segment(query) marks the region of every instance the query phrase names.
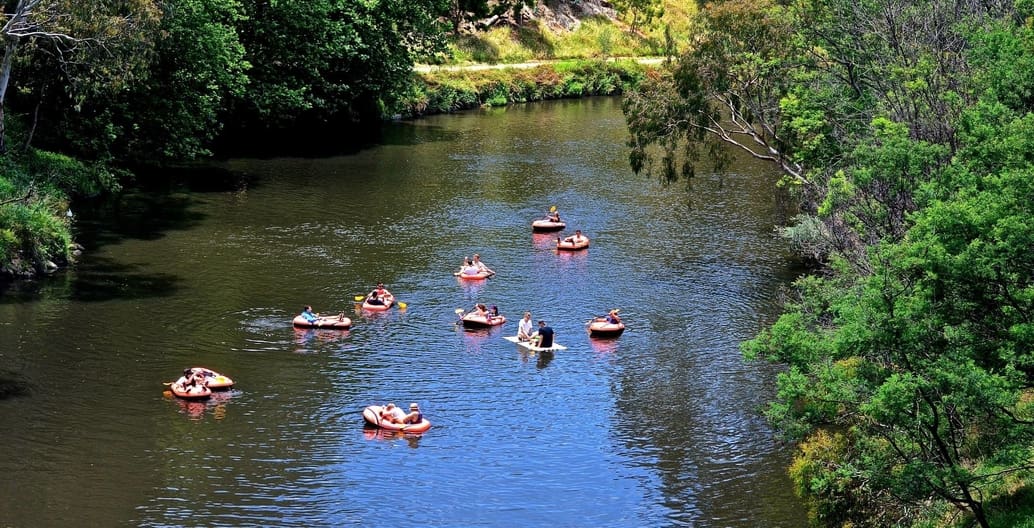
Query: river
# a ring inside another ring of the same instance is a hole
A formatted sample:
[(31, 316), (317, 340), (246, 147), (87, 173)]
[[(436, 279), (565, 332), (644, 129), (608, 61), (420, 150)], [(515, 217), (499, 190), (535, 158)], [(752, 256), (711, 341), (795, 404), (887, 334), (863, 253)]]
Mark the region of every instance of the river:
[[(775, 366), (743, 361), (737, 346), (777, 317), (780, 292), (800, 270), (772, 228), (785, 217), (769, 167), (739, 158), (729, 171), (669, 184), (628, 170), (625, 126), (617, 98), (602, 98), (514, 106), (393, 124), (367, 147), (346, 155), (317, 158), (234, 159), (177, 172), (159, 184), (101, 203), (77, 204), (75, 223), (86, 252), (79, 265), (38, 282), (10, 286), (0, 297), (0, 419), (5, 454), (0, 459), (0, 525), (15, 527), (90, 526), (362, 526), (388, 522), (441, 527), (642, 527), (646, 526), (799, 527), (807, 520), (786, 474), (792, 448), (778, 440), (760, 413), (774, 389)], [(425, 435), (389, 436), (364, 428), (360, 412), (366, 404), (418, 402), (434, 426)], [(185, 403), (163, 394), (163, 385), (191, 365), (204, 365), (235, 378), (236, 389), (206, 403)], [(524, 310), (549, 322), (567, 351), (530, 355), (506, 341)], [(556, 253), (552, 235), (532, 235), (529, 224), (552, 206), (593, 241), (586, 252)], [(343, 311), (355, 321), (351, 331), (295, 331), (289, 322), (306, 303), (327, 314)], [(456, 308), (470, 309), (476, 301), (496, 306), (510, 320), (500, 330), (468, 332), (456, 326)], [(408, 308), (378, 315), (354, 312), (353, 298), (381, 280)], [(611, 308), (619, 308), (628, 328), (618, 340), (590, 340), (583, 325)], [(498, 274), (482, 282), (462, 282), (453, 276), (463, 257), (477, 252)]]

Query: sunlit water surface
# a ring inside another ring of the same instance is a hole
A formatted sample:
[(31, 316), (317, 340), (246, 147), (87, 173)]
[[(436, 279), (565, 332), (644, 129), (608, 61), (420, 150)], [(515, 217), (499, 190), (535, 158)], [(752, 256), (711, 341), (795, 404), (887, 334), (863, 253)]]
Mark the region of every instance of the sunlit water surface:
[[(101, 205), (82, 205), (76, 220), (87, 252), (77, 268), (37, 283), (9, 288), (0, 299), (0, 381), (9, 397), (1, 399), (0, 526), (357, 526), (361, 525), (638, 527), (646, 526), (797, 527), (806, 519), (785, 474), (791, 448), (778, 442), (759, 411), (773, 390), (774, 366), (744, 362), (737, 347), (776, 317), (780, 292), (797, 271), (773, 228), (784, 216), (768, 167), (739, 159), (729, 172), (668, 185), (628, 170), (623, 117), (616, 99), (592, 99), (436, 117), (392, 126), (377, 144), (352, 155), (319, 159), (239, 159), (178, 174), (176, 183)], [(206, 403), (185, 403), (163, 395), (162, 384), (188, 365), (206, 365), (238, 380), (237, 388)], [(386, 402), (418, 402), (435, 426), (422, 436), (389, 436), (363, 427), (361, 408)], [(551, 323), (566, 351), (532, 356), (504, 340), (524, 310)], [(593, 240), (588, 251), (557, 254), (552, 235), (532, 235), (528, 224), (552, 205)], [(307, 303), (324, 312), (344, 311), (356, 322), (351, 332), (294, 330), (289, 321)], [(456, 310), (479, 302), (497, 306), (510, 320), (503, 328), (473, 333), (455, 327)], [(353, 299), (381, 280), (409, 309), (376, 315), (354, 312)], [(590, 340), (583, 328), (588, 318), (619, 307), (629, 329), (617, 340)], [(488, 281), (464, 283), (452, 276), (463, 257), (476, 252), (499, 273)]]

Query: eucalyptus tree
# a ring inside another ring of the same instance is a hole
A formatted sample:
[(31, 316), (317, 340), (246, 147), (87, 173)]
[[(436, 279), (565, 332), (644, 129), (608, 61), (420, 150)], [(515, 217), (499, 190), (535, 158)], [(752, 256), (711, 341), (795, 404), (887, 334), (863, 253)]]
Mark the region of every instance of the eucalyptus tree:
[(8, 88), (14, 80), (18, 54), (24, 49), (28, 58), (21, 64), (29, 69), (38, 60), (51, 65), (50, 70), (38, 71), (24, 83), (26, 87), (35, 86), (42, 95), (47, 80), (56, 83), (55, 89), (73, 94), (79, 101), (90, 90), (102, 85), (121, 85), (140, 72), (140, 57), (146, 57), (149, 44), (147, 28), (152, 27), (158, 16), (154, 3), (145, 0), (112, 0), (97, 2), (84, 2), (73, 0), (18, 0), (5, 4), (13, 10), (3, 13), (0, 34), (4, 41), (3, 55), (0, 59), (0, 153), (7, 151), (5, 116)]
[(332, 123), (348, 123), (378, 120), (407, 87), (416, 57), (432, 54), (444, 49), (443, 29), (437, 19), (448, 8), (442, 0), (367, 0), (260, 0), (244, 4), (246, 17), (239, 26), (239, 34), (246, 51), (245, 59), (251, 64), (248, 89), (231, 107), (231, 117), (239, 131), (307, 127), (320, 128)]
[(815, 518), (825, 524), (864, 526), (906, 525), (933, 513), (934, 505), (947, 504), (969, 514), (980, 527), (991, 524), (987, 504), (1034, 477), (1034, 407), (1034, 272), (1028, 255), (1034, 239), (1029, 223), (1034, 194), (1028, 161), (1034, 157), (1032, 109), (1034, 36), (1028, 23), (1032, 2), (962, 0), (777, 2), (755, 1), (711, 3), (703, 12), (701, 30), (687, 51), (673, 58), (670, 70), (624, 103), (631, 136), (631, 165), (637, 172), (651, 167), (658, 146), (665, 176), (688, 175), (705, 154), (720, 165), (724, 145), (772, 163), (801, 199), (802, 215), (789, 233), (805, 226), (825, 273), (800, 279), (782, 318), (744, 346), (745, 354), (787, 364), (768, 415), (783, 433), (804, 443), (791, 471), (800, 492), (810, 498)]
[[(969, 97), (959, 81), (966, 76), (964, 26), (1010, 15), (1009, 2), (927, 0), (916, 2), (902, 0), (805, 2), (784, 3), (766, 0), (714, 2), (701, 10), (700, 29), (685, 52), (673, 57), (669, 73), (626, 98), (625, 112), (631, 135), (630, 163), (636, 172), (652, 166), (651, 147), (661, 146), (661, 170), (668, 179), (690, 174), (705, 155), (720, 167), (729, 146), (773, 164), (800, 199), (803, 214), (786, 233), (821, 260), (837, 251), (863, 272), (870, 268), (864, 247), (885, 237), (900, 238), (908, 227), (907, 216), (918, 208), (916, 190), (935, 176), (957, 147), (953, 125)], [(917, 156), (899, 160), (907, 170), (855, 174), (856, 156), (880, 157), (881, 142), (875, 137), (887, 122), (904, 124), (908, 131), (905, 141), (915, 143)], [(930, 150), (924, 145), (940, 145), (944, 148)]]

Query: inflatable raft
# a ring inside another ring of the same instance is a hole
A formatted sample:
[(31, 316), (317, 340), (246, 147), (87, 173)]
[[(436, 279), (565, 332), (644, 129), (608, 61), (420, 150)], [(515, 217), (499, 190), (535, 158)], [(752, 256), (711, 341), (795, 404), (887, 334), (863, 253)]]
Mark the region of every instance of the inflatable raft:
[(545, 352), (563, 350), (567, 350), (567, 347), (554, 342), (551, 347), (539, 347), (528, 341), (520, 341), (517, 336), (504, 336), (504, 339), (516, 344), (521, 347), (533, 352)]
[(235, 382), (230, 378), (212, 370), (202, 367), (193, 367), (193, 372), (200, 372), (205, 379), (205, 383), (208, 388), (215, 391), (227, 390), (233, 387)]
[(506, 320), (505, 316), (500, 315), (492, 316), (488, 319), (484, 316), (472, 312), (465, 315), (461, 318), (462, 325), (467, 328), (485, 328), (497, 326), (504, 324)]
[(532, 222), (531, 224), (533, 232), (549, 232), (560, 231), (566, 228), (566, 223), (561, 221), (557, 222), (547, 219), (540, 219)]
[(572, 251), (582, 250), (589, 247), (589, 240), (587, 237), (583, 237), (578, 242), (570, 241), (566, 239), (558, 239), (556, 246), (557, 250)]
[(179, 398), (187, 400), (198, 400), (210, 398), (212, 394), (212, 389), (206, 386), (200, 388), (195, 390), (188, 390), (184, 387), (176, 383), (169, 385), (169, 389), (173, 395)]
[(365, 299), (362, 305), (362, 310), (375, 311), (386, 311), (390, 309), (394, 304), (394, 300), (390, 299), (386, 301), (382, 304), (373, 304), (369, 303), (369, 299)]
[(336, 329), (349, 329), (352, 325), (352, 320), (342, 314), (338, 316), (322, 316), (315, 322), (310, 322), (300, 315), (293, 318), (293, 326), (300, 328), (313, 328)]
[(588, 322), (587, 329), (589, 337), (604, 338), (618, 337), (622, 334), (625, 328), (624, 323), (610, 323), (606, 321), (595, 320)]
[(431, 423), (425, 416), (420, 422), (413, 424), (404, 424), (394, 423), (380, 418), (382, 406), (374, 405), (366, 407), (363, 411), (363, 417), (366, 422), (374, 426), (387, 430), (411, 433), (419, 433), (427, 431), (431, 427)]
[(481, 280), (486, 279), (493, 275), (494, 273), (487, 271), (480, 271), (475, 273), (455, 272), (454, 275), (461, 279), (466, 280)]

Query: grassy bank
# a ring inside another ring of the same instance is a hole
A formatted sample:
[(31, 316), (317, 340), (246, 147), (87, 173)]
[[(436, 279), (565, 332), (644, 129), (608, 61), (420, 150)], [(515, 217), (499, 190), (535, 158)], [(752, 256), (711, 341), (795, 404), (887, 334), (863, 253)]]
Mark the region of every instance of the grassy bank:
[(29, 278), (67, 264), (73, 260), (75, 250), (72, 235), (73, 218), (70, 214), (69, 201), (71, 195), (91, 195), (117, 187), (116, 178), (106, 169), (95, 167), (61, 154), (31, 148), (26, 150), (13, 150), (0, 157), (0, 281), (16, 278)]
[(418, 75), (414, 82), (411, 92), (394, 112), (397, 117), (409, 118), (438, 113), (446, 113), (485, 106), (504, 106), (510, 104), (566, 98), (572, 98), (601, 95), (617, 95), (637, 85), (648, 75), (651, 67), (640, 64), (633, 60), (604, 61), (600, 60), (574, 60), (541, 65), (533, 68), (515, 68), (433, 71)]
[[(630, 16), (618, 14), (616, 18), (597, 16), (584, 19), (571, 31), (559, 29), (542, 19), (530, 21), (519, 27), (504, 24), (473, 34), (453, 35), (449, 55), (438, 63), (461, 68), (419, 68), (409, 94), (396, 106), (386, 110), (390, 117), (409, 118), (487, 106), (497, 106), (545, 100), (603, 95), (618, 95), (636, 86), (656, 67), (638, 63), (634, 58), (662, 56), (669, 43), (682, 47), (691, 33), (692, 19), (696, 12), (695, 4), (665, 0), (663, 14), (647, 23), (639, 22), (635, 28), (630, 25)], [(548, 61), (534, 68), (518, 67), (519, 62)], [(509, 64), (515, 67), (484, 68), (486, 64), (499, 66)]]

